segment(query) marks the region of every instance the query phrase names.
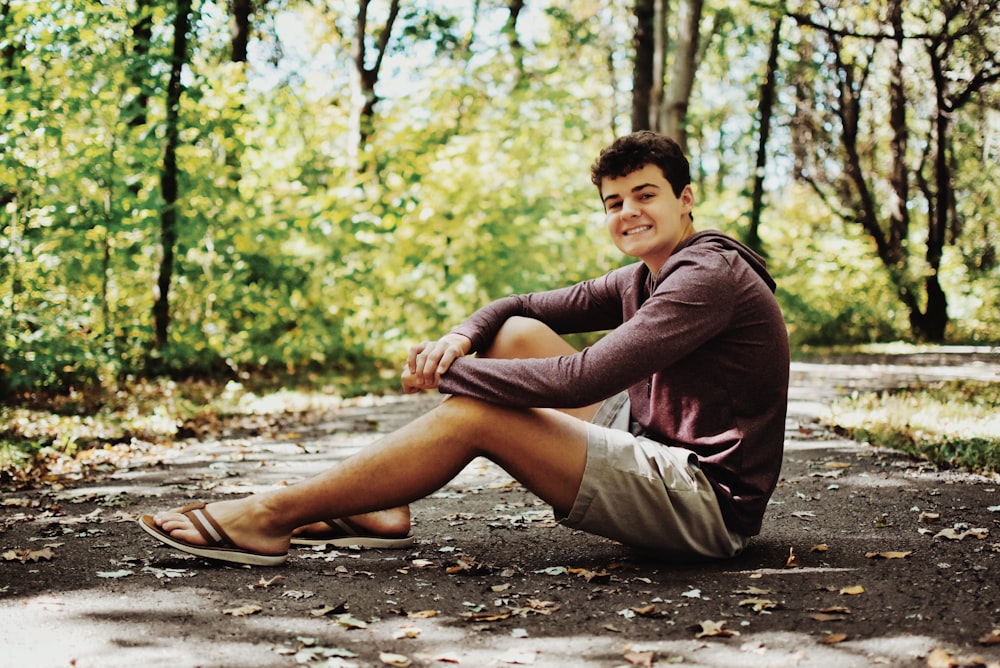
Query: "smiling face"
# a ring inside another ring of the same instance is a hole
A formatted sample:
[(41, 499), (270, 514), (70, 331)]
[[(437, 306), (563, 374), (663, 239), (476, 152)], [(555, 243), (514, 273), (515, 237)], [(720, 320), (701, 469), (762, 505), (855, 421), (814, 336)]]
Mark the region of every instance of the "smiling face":
[(622, 252), (643, 261), (654, 275), (670, 256), (679, 243), (695, 233), (691, 216), (694, 202), (693, 190), (690, 185), (685, 186), (678, 197), (660, 168), (652, 163), (646, 165), (620, 178), (605, 177), (600, 184), (600, 193), (605, 206), (607, 227), (614, 243)]

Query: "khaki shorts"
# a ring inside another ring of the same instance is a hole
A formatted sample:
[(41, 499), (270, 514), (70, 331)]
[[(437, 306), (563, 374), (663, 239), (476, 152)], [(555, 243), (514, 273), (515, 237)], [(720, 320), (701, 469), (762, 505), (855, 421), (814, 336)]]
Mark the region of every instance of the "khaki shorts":
[(715, 493), (692, 452), (683, 448), (665, 445), (629, 432), (630, 408), (627, 392), (606, 399), (588, 427), (588, 447), (586, 467), (580, 489), (570, 513), (559, 521), (565, 526), (614, 539), (630, 546), (653, 551), (664, 558), (687, 559), (696, 557), (727, 558), (740, 553), (750, 541), (749, 537), (732, 532), (725, 525)]

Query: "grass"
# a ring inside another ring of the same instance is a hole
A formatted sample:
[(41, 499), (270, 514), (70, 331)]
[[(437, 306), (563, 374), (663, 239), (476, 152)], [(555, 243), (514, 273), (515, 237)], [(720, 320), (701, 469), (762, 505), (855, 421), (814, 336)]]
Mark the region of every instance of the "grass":
[(902, 451), (942, 467), (958, 467), (981, 473), (995, 473), (1000, 471), (1000, 384), (980, 381), (948, 381), (939, 383), (876, 392), (860, 393), (836, 402), (831, 408), (831, 426), (852, 439)]

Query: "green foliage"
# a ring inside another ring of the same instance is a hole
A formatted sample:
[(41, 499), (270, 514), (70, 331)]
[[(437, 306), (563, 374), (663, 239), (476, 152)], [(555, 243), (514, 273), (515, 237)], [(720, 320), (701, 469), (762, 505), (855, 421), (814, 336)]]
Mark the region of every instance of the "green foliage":
[[(564, 285), (626, 262), (608, 240), (589, 173), (590, 162), (629, 117), (629, 4), (576, 1), (525, 6), (515, 44), (500, 29), (509, 15), (504, 5), (481, 5), (478, 15), (433, 1), (403, 14), (386, 61), (372, 135), (365, 146), (356, 146), (350, 2), (284, 3), (258, 27), (251, 64), (229, 63), (227, 6), (214, 0), (198, 3), (180, 113), (178, 230), (168, 343), (160, 350), (154, 344), (152, 313), (160, 262), (160, 193), (173, 1), (70, 3), (60, 0), (10, 0), (0, 14), (4, 37), (0, 115), (0, 398), (116, 389), (144, 376), (308, 379), (314, 383), (334, 372), (369, 378), (396, 367), (409, 344), (441, 334), (478, 306), (497, 296)], [(787, 184), (787, 167), (779, 165), (772, 176), (772, 205), (762, 229), (795, 343), (891, 340), (906, 334), (905, 317), (868, 244), (812, 196)], [(717, 28), (705, 45), (699, 86), (692, 104), (691, 136), (700, 199), (696, 224), (738, 234), (744, 217), (759, 63), (768, 36), (753, 31), (762, 9), (731, 2), (709, 18)], [(969, 227), (943, 266), (958, 339), (997, 341), (998, 306), (996, 160), (958, 173), (956, 208)], [(956, 162), (978, 165), (990, 154), (990, 115), (980, 110), (956, 119)]]
[(769, 223), (766, 241), (771, 256), (769, 263), (778, 283), (778, 297), (784, 311), (793, 347), (864, 343), (896, 340), (905, 336), (906, 327), (905, 314), (896, 302), (887, 278), (873, 254), (868, 241), (836, 218), (812, 192), (803, 188), (786, 188), (780, 200), (766, 216)]
[(1000, 471), (1000, 383), (969, 381), (952, 381), (932, 385), (904, 388), (882, 392), (858, 394), (834, 404), (831, 423), (853, 439), (868, 442), (878, 447), (894, 448), (941, 466), (956, 466), (978, 471)]

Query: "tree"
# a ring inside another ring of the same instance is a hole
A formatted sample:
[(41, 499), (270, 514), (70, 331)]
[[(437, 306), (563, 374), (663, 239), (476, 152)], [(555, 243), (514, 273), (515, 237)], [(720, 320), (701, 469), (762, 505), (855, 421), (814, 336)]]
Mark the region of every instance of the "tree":
[(188, 34), (191, 24), (192, 0), (176, 0), (176, 10), (173, 23), (173, 46), (170, 61), (170, 72), (166, 95), (165, 141), (160, 183), (163, 205), (160, 214), (160, 257), (155, 299), (152, 312), (154, 324), (156, 348), (162, 351), (167, 345), (170, 320), (170, 298), (178, 233), (178, 171), (177, 152), (180, 141), (180, 105), (183, 92), (182, 73), (188, 58)]
[[(864, 16), (866, 23), (878, 22), (878, 30), (862, 30), (834, 7), (817, 14), (790, 12), (798, 24), (822, 36), (828, 56), (826, 64), (832, 87), (817, 86), (818, 102), (808, 105), (815, 109), (832, 109), (844, 171), (831, 170), (830, 160), (818, 157), (813, 164), (823, 164), (823, 174), (802, 174), (832, 204), (839, 203), (840, 216), (857, 222), (867, 233), (896, 290), (897, 296), (908, 310), (912, 334), (920, 340), (944, 341), (948, 322), (948, 303), (941, 280), (943, 250), (950, 243), (957, 243), (957, 236), (946, 237), (953, 211), (953, 169), (947, 157), (954, 151), (949, 135), (950, 119), (1000, 76), (995, 55), (998, 48), (998, 19), (994, 0), (958, 0), (935, 8), (922, 6), (908, 15), (900, 0), (889, 0), (883, 15), (874, 13)], [(928, 214), (924, 242), (923, 268), (914, 265), (909, 211), (916, 206), (908, 184), (917, 178)], [(933, 119), (921, 118), (930, 128), (919, 165), (914, 165), (911, 126), (918, 121), (907, 118), (924, 110), (924, 99), (934, 99)], [(879, 123), (877, 111), (884, 107), (873, 96), (877, 87), (883, 87), (888, 128)], [(928, 57), (924, 64), (908, 61), (917, 43), (925, 43)], [(888, 136), (889, 153), (883, 155), (875, 148), (881, 135)], [(926, 158), (932, 150), (934, 155), (929, 168)], [(930, 91), (924, 85), (929, 78), (933, 86)]]
[(767, 146), (771, 128), (771, 121), (774, 111), (776, 80), (778, 72), (778, 57), (781, 40), (781, 24), (784, 17), (779, 14), (773, 18), (773, 27), (765, 74), (761, 84), (758, 123), (758, 144), (753, 179), (751, 211), (749, 224), (745, 239), (749, 246), (763, 253), (763, 245), (760, 233), (761, 216), (763, 211), (764, 183), (767, 161)]
[(375, 107), (378, 101), (376, 90), (381, 70), (389, 48), (392, 31), (400, 10), (400, 0), (391, 0), (387, 16), (383, 25), (374, 31), (377, 34), (373, 44), (369, 44), (369, 10), (372, 0), (358, 0), (358, 8), (355, 25), (354, 46), (354, 57), (355, 79), (362, 102), (356, 111), (357, 148), (363, 154), (375, 127)]

